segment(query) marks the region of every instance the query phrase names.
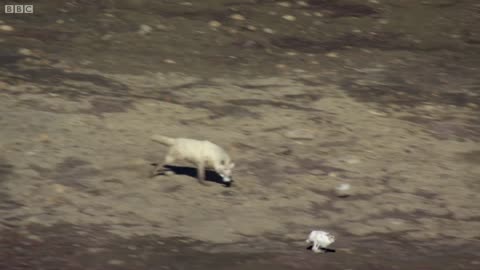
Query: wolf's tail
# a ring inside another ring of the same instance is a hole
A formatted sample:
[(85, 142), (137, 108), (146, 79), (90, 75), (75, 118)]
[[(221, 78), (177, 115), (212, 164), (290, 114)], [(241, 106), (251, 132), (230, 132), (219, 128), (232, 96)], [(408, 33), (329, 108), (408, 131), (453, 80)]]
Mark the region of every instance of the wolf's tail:
[(160, 135), (154, 135), (150, 138), (154, 141), (162, 144), (165, 145), (169, 146), (174, 144), (175, 140), (175, 139)]

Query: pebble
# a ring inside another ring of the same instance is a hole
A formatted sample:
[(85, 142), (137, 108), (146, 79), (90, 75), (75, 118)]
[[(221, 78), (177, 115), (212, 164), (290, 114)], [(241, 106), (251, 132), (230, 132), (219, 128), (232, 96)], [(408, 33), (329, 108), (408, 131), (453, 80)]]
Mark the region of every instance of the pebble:
[(108, 264), (113, 265), (123, 265), (124, 263), (124, 261), (113, 259), (111, 260), (110, 261), (109, 259)]
[(157, 24), (155, 27), (159, 30), (165, 31), (168, 30), (168, 27), (162, 24)]
[(49, 134), (40, 134), (38, 138), (38, 141), (41, 142), (49, 142), (50, 140), (49, 136), (47, 135)]
[(389, 21), (385, 19), (381, 19), (378, 21), (380, 24), (384, 24), (385, 25), (389, 23)]
[(274, 34), (274, 30), (273, 30), (269, 28), (265, 28), (262, 30), (266, 33), (270, 34)]
[(285, 7), (289, 7), (292, 5), (288, 2), (278, 2), (277, 4), (280, 6)]
[(141, 26), (140, 24), (140, 28), (138, 32), (139, 34), (144, 35), (148, 34), (154, 29), (150, 26), (145, 24), (142, 24)]
[(301, 6), (305, 6), (303, 7), (309, 6), (309, 4), (307, 2), (303, 1), (297, 1), (297, 4)]
[(219, 27), (222, 25), (220, 22), (216, 21), (211, 21), (208, 23), (210, 27), (218, 28)]
[(59, 193), (63, 193), (65, 191), (65, 187), (63, 185), (59, 184), (54, 184), (53, 187), (55, 191), (55, 192)]
[(112, 37), (112, 35), (110, 34), (106, 34), (102, 36), (101, 39), (102, 40), (106, 41), (111, 39)]
[(245, 17), (243, 15), (239, 14), (234, 14), (230, 16), (231, 19), (240, 21), (244, 21), (245, 19)]
[(283, 16), (282, 17), (282, 18), (288, 21), (295, 21), (296, 19), (297, 18), (291, 15), (285, 15)]
[(248, 25), (246, 28), (251, 31), (255, 31), (258, 29), (256, 27), (252, 25)]
[(313, 14), (318, 17), (323, 17), (324, 16), (323, 13), (318, 12), (314, 12)]
[(165, 59), (164, 62), (170, 64), (175, 64), (177, 63), (173, 60), (169, 59)]
[(315, 138), (315, 133), (313, 130), (305, 129), (295, 129), (297, 130), (292, 130), (288, 131), (283, 135), (286, 137), (292, 139), (296, 139), (311, 140)]
[(14, 28), (12, 26), (6, 25), (0, 25), (0, 30), (2, 31), (9, 32), (14, 31)]
[(59, 19), (55, 22), (58, 24), (64, 24), (64, 20), (60, 19)]
[(31, 56), (33, 54), (31, 50), (29, 49), (24, 48), (20, 48), (18, 51), (19, 54), (27, 56)]
[(331, 53), (327, 53), (326, 56), (332, 58), (338, 58), (338, 54), (334, 52), (329, 52)]
[(350, 184), (342, 183), (335, 188), (335, 192), (338, 197), (347, 197), (351, 195), (351, 186)]
[(360, 163), (360, 160), (356, 158), (350, 158), (344, 161), (346, 162), (346, 163), (351, 165)]
[(285, 69), (287, 66), (284, 64), (277, 64), (275, 67), (279, 69)]
[(43, 241), (40, 237), (36, 235), (31, 234), (26, 237), (30, 240), (32, 240), (38, 242), (43, 242)]

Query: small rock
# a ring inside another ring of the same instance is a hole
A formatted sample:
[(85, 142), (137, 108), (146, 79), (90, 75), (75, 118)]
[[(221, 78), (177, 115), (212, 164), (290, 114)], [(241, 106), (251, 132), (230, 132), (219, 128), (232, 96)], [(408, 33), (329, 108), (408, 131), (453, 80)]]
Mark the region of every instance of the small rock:
[(314, 12), (313, 14), (318, 17), (323, 17), (324, 16), (323, 13), (318, 12)]
[(170, 64), (175, 64), (177, 63), (173, 60), (169, 59), (165, 59), (164, 62)]
[(269, 28), (265, 28), (262, 30), (266, 33), (270, 34), (274, 34), (274, 30), (273, 30)]
[(347, 197), (352, 195), (351, 189), (351, 185), (349, 184), (342, 183), (335, 188), (335, 192), (338, 197)]
[(329, 172), (331, 173), (328, 173), (328, 176), (333, 178), (337, 177), (337, 174), (333, 172)]
[(295, 52), (294, 52), (287, 52), (286, 54), (289, 56), (295, 56), (299, 54)]
[(39, 138), (38, 139), (39, 142), (49, 142), (50, 140), (48, 134), (40, 134)]
[(246, 28), (251, 31), (255, 31), (258, 29), (256, 27), (252, 25), (248, 25)]
[(377, 116), (386, 116), (386, 114), (384, 113), (372, 110), (368, 110), (369, 113)]
[(59, 19), (55, 22), (58, 24), (64, 24), (64, 20), (60, 19)]
[(106, 34), (102, 36), (101, 39), (102, 40), (106, 41), (111, 39), (112, 37), (112, 35), (110, 34)]
[(243, 15), (239, 14), (234, 14), (230, 16), (231, 19), (240, 21), (244, 21), (245, 19), (245, 17)]
[(285, 15), (283, 16), (282, 17), (282, 18), (288, 21), (295, 21), (296, 19), (297, 18), (291, 15)]
[(40, 237), (36, 235), (31, 234), (27, 236), (27, 239), (32, 240), (38, 242), (43, 242), (43, 241)]
[(100, 248), (92, 247), (93, 248), (89, 248), (88, 247), (87, 252), (90, 253), (94, 254), (99, 253), (105, 250), (104, 248)]
[(165, 31), (168, 30), (168, 27), (162, 24), (157, 24), (155, 27), (159, 30)]
[(315, 138), (315, 132), (311, 130), (305, 129), (295, 129), (297, 130), (292, 130), (288, 131), (284, 134), (285, 136), (286, 137), (292, 139), (296, 139), (311, 140)]
[(332, 58), (338, 58), (338, 54), (334, 52), (329, 52), (331, 53), (327, 53), (326, 56)]
[(0, 30), (2, 31), (9, 32), (14, 31), (14, 28), (12, 26), (6, 25), (0, 25)]
[(285, 7), (289, 7), (292, 5), (288, 2), (278, 2), (277, 4), (280, 6)]
[(385, 25), (389, 23), (389, 21), (385, 19), (381, 19), (378, 21), (380, 24), (384, 24)]
[(54, 184), (53, 187), (55, 192), (60, 193), (61, 193), (65, 192), (65, 187), (63, 185), (59, 184)]
[(311, 174), (314, 175), (322, 175), (325, 173), (321, 170), (317, 169), (314, 169), (308, 172)]
[(221, 26), (222, 24), (220, 22), (216, 21), (211, 21), (208, 23), (210, 27), (217, 28)]
[(18, 51), (19, 54), (26, 56), (31, 56), (33, 54), (31, 50), (29, 49), (24, 48), (20, 48)]
[(284, 64), (278, 64), (274, 66), (279, 69), (284, 69), (288, 67)]
[(350, 158), (344, 161), (346, 162), (346, 163), (351, 165), (360, 163), (360, 160), (356, 158)]
[(113, 265), (123, 265), (124, 263), (124, 261), (113, 259), (111, 260), (110, 261), (109, 259), (108, 264)]
[(297, 1), (297, 4), (301, 6), (305, 6), (303, 7), (309, 6), (309, 4), (307, 2), (303, 1)]
[(145, 24), (141, 24), (143, 25), (140, 25), (140, 28), (138, 32), (141, 35), (145, 35), (150, 33), (153, 29), (151, 26)]

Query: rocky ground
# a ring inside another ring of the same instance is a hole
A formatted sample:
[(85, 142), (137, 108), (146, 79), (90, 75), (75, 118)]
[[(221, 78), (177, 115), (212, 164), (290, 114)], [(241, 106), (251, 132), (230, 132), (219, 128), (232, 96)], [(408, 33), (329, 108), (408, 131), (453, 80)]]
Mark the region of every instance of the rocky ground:
[[(480, 267), (480, 198), (480, 55), (479, 4), (472, 0), (393, 1), (323, 1), (215, 0), (190, 2), (141, 0), (69, 0), (35, 4), (35, 14), (1, 15), (0, 30), (0, 269), (216, 269), (320, 269), (476, 269)], [(210, 186), (200, 186), (195, 180), (194, 170), (181, 162), (177, 175), (150, 178), (151, 163), (162, 159), (166, 148), (148, 140), (152, 134), (208, 139), (225, 147), (236, 161), (235, 184), (229, 188), (215, 182), (215, 174), (209, 174)], [(315, 254), (306, 249), (305, 238), (312, 229), (322, 229), (336, 234), (335, 253)], [(349, 183), (348, 197), (339, 197), (335, 187)]]

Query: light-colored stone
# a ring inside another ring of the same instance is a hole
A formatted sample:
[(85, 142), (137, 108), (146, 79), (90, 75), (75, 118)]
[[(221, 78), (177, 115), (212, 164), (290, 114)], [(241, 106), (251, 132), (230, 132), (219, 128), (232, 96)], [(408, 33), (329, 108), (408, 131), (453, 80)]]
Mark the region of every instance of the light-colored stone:
[(335, 188), (335, 194), (339, 197), (347, 197), (352, 195), (352, 190), (351, 185), (346, 183), (343, 183), (339, 185)]
[(297, 129), (288, 131), (284, 134), (285, 136), (286, 137), (292, 139), (298, 139), (311, 140), (315, 138), (315, 133), (313, 130), (305, 129)]
[(247, 19), (243, 16), (244, 15), (239, 14), (233, 14), (229, 17), (234, 20), (243, 21)]
[(210, 21), (209, 24), (210, 27), (217, 28), (223, 25), (219, 22), (214, 20), (215, 21)]
[(282, 16), (282, 18), (288, 21), (295, 21), (296, 19), (296, 17), (291, 15), (286, 15)]
[(6, 25), (0, 25), (0, 30), (2, 31), (9, 32), (14, 31), (14, 28), (12, 26)]

